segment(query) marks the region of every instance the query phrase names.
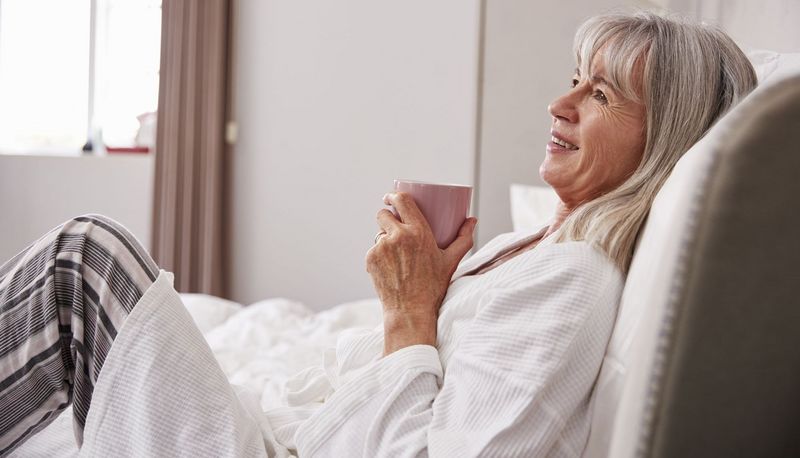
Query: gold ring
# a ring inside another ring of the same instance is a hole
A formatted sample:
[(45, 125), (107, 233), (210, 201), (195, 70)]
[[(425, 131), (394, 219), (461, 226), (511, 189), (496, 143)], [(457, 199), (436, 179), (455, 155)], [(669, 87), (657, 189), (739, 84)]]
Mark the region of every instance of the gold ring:
[(386, 235), (386, 232), (384, 231), (379, 231), (374, 238), (374, 244), (377, 244), (381, 238), (382, 236)]

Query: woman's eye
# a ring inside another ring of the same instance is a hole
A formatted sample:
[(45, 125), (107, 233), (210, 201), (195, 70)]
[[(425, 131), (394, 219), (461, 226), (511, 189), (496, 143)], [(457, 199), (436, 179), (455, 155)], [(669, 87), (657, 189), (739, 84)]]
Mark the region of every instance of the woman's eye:
[(608, 101), (605, 95), (602, 91), (598, 90), (597, 90), (593, 92), (593, 97), (604, 104), (608, 102)]

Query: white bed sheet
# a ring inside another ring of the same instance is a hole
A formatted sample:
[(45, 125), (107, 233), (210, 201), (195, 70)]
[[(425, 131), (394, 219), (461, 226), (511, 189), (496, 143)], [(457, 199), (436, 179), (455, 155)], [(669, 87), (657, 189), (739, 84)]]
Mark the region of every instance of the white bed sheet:
[(262, 410), (285, 404), (281, 389), (288, 378), (304, 369), (313, 366), (321, 366), (325, 350), (335, 347), (337, 336), (344, 330), (372, 329), (381, 323), (381, 307), (378, 300), (374, 299), (345, 303), (317, 314), (301, 303), (284, 299), (272, 299), (259, 302), (244, 308), (204, 335), (231, 383), (242, 386), (255, 393), (260, 393)]

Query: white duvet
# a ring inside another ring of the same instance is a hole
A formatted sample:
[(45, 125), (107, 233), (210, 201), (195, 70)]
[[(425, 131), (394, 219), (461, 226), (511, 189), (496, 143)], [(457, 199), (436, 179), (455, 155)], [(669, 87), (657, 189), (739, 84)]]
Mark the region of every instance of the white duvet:
[[(243, 308), (204, 334), (213, 352), (231, 383), (247, 387), (252, 392), (261, 393), (261, 405), (263, 409), (286, 404), (281, 398), (285, 380), (306, 368), (322, 365), (324, 350), (335, 347), (337, 337), (342, 330), (359, 328), (372, 329), (381, 322), (381, 306), (377, 299), (346, 303), (316, 314), (301, 303), (283, 299), (271, 299)], [(187, 304), (194, 317), (200, 311)]]
[[(341, 304), (322, 312), (316, 313), (302, 303), (285, 299), (269, 299), (244, 307), (240, 304), (206, 295), (183, 294), (182, 301), (205, 337), (230, 382), (245, 387), (251, 392), (260, 393), (261, 408), (287, 404), (282, 398), (282, 388), (289, 377), (308, 367), (321, 365), (325, 349), (335, 346), (336, 338), (343, 329), (373, 328), (381, 322), (381, 308), (377, 298)], [(56, 457), (77, 456), (77, 448), (73, 437), (71, 409), (67, 409), (46, 429), (32, 438), (10, 456), (17, 457)]]

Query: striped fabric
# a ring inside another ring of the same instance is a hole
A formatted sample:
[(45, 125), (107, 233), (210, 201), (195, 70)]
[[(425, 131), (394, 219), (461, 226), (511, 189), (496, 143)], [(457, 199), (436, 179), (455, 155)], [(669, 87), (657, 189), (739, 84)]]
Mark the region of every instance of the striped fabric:
[(72, 402), (76, 440), (82, 444), (83, 429), (97, 378), (111, 345), (124, 321), (142, 295), (157, 278), (159, 269), (141, 244), (120, 224), (103, 216), (87, 215), (70, 220), (51, 231), (0, 267), (0, 456), (5, 456), (49, 423)]

